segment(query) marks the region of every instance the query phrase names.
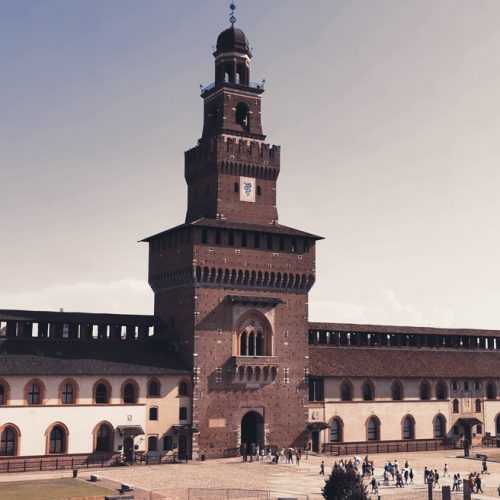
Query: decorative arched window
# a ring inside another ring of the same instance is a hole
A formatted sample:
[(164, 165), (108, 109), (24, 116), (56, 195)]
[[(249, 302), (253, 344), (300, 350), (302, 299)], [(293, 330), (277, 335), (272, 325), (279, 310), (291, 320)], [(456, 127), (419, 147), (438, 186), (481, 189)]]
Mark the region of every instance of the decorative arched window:
[(122, 387), (122, 396), (124, 404), (136, 404), (138, 399), (138, 391), (137, 384), (133, 381), (127, 381)]
[(398, 381), (394, 381), (392, 384), (391, 388), (391, 392), (392, 400), (397, 401), (403, 400), (403, 389), (402, 384)]
[(11, 425), (6, 425), (0, 433), (0, 456), (17, 456), (18, 440), (18, 432), (16, 428)]
[(43, 400), (43, 386), (41, 382), (37, 380), (35, 380), (28, 383), (26, 387), (26, 399), (28, 405), (38, 405), (42, 404)]
[(330, 441), (333, 442), (342, 442), (343, 440), (343, 422), (338, 418), (334, 418), (332, 421), (330, 428)]
[(447, 399), (447, 388), (446, 384), (442, 381), (439, 381), (436, 385), (436, 398), (439, 400), (443, 400)]
[(158, 380), (154, 379), (153, 379), (149, 381), (148, 386), (148, 396), (151, 397), (156, 397), (160, 396), (160, 384)]
[(493, 381), (489, 381), (487, 384), (486, 389), (486, 395), (487, 399), (491, 400), (496, 399), (497, 395), (496, 385)]
[(459, 413), (459, 401), (456, 399), (455, 398), (452, 402), (452, 412), (455, 413)]
[(178, 395), (181, 396), (188, 396), (189, 394), (189, 390), (188, 385), (186, 381), (182, 381), (179, 385), (178, 390)]
[(348, 381), (343, 381), (340, 388), (341, 400), (344, 401), (351, 401), (353, 398), (352, 384)]
[(410, 415), (408, 415), (404, 417), (402, 424), (402, 436), (404, 440), (414, 439), (415, 435), (415, 423), (414, 418)]
[(363, 384), (362, 388), (362, 392), (363, 400), (367, 401), (374, 400), (375, 396), (374, 395), (374, 387), (372, 382), (370, 381), (365, 381)]
[(378, 418), (374, 416), (367, 421), (367, 440), (370, 441), (376, 441), (380, 440), (380, 422)]
[(104, 423), (99, 425), (95, 433), (95, 452), (108, 452), (112, 451), (113, 443), (113, 429), (108, 423)]
[(188, 411), (187, 407), (180, 407), (179, 412), (179, 420), (187, 420), (188, 418)]
[(67, 447), (67, 432), (65, 428), (61, 425), (54, 425), (50, 431), (49, 438), (49, 445), (48, 454), (59, 454), (66, 453)]
[(105, 381), (99, 381), (94, 387), (94, 400), (96, 404), (109, 404), (110, 399), (111, 395), (110, 385)]
[(268, 321), (263, 314), (252, 311), (241, 320), (237, 327), (238, 339), (237, 343), (240, 356), (265, 356), (272, 355), (271, 332), (272, 331)]
[(420, 385), (419, 391), (421, 400), (429, 400), (430, 398), (430, 384), (425, 381), (420, 384)]
[(59, 389), (60, 397), (61, 404), (75, 404), (76, 402), (77, 393), (76, 382), (70, 379), (66, 379), (68, 380), (63, 381)]
[(245, 102), (241, 102), (236, 105), (235, 118), (236, 124), (242, 126), (244, 130), (249, 130), (250, 126), (250, 111), (248, 106)]
[(475, 402), (475, 411), (476, 413), (480, 413), (482, 410), (481, 405), (481, 401), (480, 399), (476, 399)]
[(446, 422), (445, 417), (441, 415), (437, 415), (434, 420), (434, 437), (437, 438), (441, 438), (445, 437), (446, 433)]

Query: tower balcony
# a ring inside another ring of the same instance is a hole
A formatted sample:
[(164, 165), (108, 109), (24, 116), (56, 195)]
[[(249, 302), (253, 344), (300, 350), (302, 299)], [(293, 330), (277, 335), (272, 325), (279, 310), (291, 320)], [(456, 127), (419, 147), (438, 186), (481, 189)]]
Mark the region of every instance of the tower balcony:
[(232, 361), (232, 371), (233, 375), (232, 382), (236, 384), (245, 384), (247, 388), (258, 388), (264, 385), (269, 384), (274, 382), (278, 373), (278, 358), (275, 356), (233, 356)]
[[(249, 88), (260, 93), (264, 91), (265, 82), (263, 81), (259, 83), (254, 82), (250, 82), (246, 85), (234, 82), (224, 82), (224, 86), (244, 90), (248, 90)], [(200, 91), (202, 97), (211, 91), (216, 88), (216, 84), (217, 83), (213, 82), (208, 85), (204, 86), (200, 84)]]

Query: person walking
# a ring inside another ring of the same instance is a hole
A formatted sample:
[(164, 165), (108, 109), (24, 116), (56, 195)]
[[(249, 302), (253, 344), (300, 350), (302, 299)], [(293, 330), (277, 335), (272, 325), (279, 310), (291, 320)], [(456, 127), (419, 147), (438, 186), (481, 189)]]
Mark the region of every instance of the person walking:
[(410, 468), (409, 476), (410, 480), (410, 484), (414, 484), (413, 480), (414, 478), (414, 473), (412, 468)]
[(458, 479), (457, 474), (454, 474), (453, 478), (453, 482), (452, 491), (458, 491)]
[(431, 487), (435, 488), (436, 486), (439, 487), (440, 487), (439, 482), (439, 477), (440, 477), (438, 472), (437, 469), (434, 472), (433, 482), (433, 486)]
[(448, 471), (448, 464), (446, 463), (444, 464), (443, 477), (447, 477), (446, 476), (450, 477), (450, 475)]
[(482, 474), (489, 474), (488, 469), (487, 462), (486, 458), (483, 458), (482, 465)]
[(323, 475), (325, 474), (324, 469), (324, 461), (322, 461), (320, 465), (320, 470), (319, 475)]
[(482, 489), (482, 482), (480, 474), (478, 473), (476, 476), (475, 481), (476, 493), (480, 493), (484, 494), (483, 490)]
[(298, 466), (300, 465), (301, 453), (299, 449), (296, 454), (296, 465)]

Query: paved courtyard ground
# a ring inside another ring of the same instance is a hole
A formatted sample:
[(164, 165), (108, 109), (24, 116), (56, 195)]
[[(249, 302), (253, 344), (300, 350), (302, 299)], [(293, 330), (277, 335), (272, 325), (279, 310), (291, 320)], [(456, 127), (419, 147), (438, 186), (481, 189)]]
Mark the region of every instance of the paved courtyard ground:
[[(299, 467), (289, 464), (273, 465), (267, 462), (242, 463), (240, 459), (226, 459), (154, 466), (140, 466), (100, 469), (99, 474), (104, 478), (118, 483), (125, 482), (147, 491), (161, 491), (165, 498), (186, 498), (182, 492), (186, 492), (188, 488), (228, 488), (266, 490), (307, 494), (311, 500), (321, 499), (321, 490), (325, 478), (319, 475), (321, 460), (325, 461), (325, 471), (327, 475), (337, 457), (310, 455), (307, 460), (303, 459)], [(370, 459), (374, 461), (376, 469), (376, 476), (381, 482), (382, 470), (385, 462), (397, 460), (402, 466), (407, 459), (415, 474), (415, 484), (402, 490), (392, 485), (380, 488), (381, 499), (400, 500), (427, 499), (426, 488), (423, 482), (423, 470), (425, 466), (439, 471), (441, 485), (452, 485), (451, 477), (442, 478), (444, 463), (448, 463), (450, 475), (459, 472), (463, 478), (467, 478), (468, 472), (481, 472), (481, 461), (461, 458), (459, 450), (447, 451), (371, 455)], [(497, 488), (500, 482), (500, 462), (488, 462), (489, 474), (483, 476), (483, 488), (485, 495), (472, 494), (474, 499), (499, 498)], [(4, 475), (0, 476), (0, 481), (11, 481), (21, 479), (33, 479), (41, 475)], [(471, 456), (482, 452), (500, 457), (496, 449), (472, 449)], [(91, 473), (82, 469), (79, 476), (86, 478)], [(434, 499), (441, 498), (441, 491), (434, 490)], [(453, 493), (452, 498), (458, 499), (463, 497), (463, 493)], [(60, 477), (62, 473), (53, 473), (55, 477)], [(51, 474), (44, 473), (45, 478)]]

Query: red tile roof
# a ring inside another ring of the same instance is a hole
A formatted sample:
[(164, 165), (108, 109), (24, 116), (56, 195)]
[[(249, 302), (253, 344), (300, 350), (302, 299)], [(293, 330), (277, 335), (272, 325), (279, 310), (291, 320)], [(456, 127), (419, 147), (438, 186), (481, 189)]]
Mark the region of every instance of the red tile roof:
[(500, 351), (476, 350), (397, 348), (381, 348), (309, 346), (309, 372), (313, 376), (361, 377), (392, 377), (396, 378), (413, 377), (476, 377), (481, 378), (500, 377)]

